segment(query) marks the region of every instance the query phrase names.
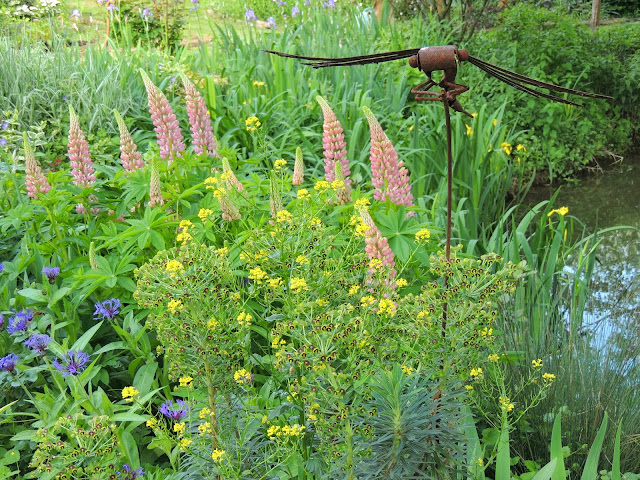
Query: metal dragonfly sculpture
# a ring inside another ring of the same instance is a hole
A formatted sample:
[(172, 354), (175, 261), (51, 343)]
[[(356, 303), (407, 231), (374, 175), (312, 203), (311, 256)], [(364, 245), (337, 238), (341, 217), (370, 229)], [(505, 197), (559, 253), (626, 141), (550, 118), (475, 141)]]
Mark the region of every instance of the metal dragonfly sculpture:
[[(468, 51), (453, 45), (434, 46), (348, 57), (334, 58), (295, 55), (269, 50), (262, 50), (268, 53), (304, 61), (302, 63), (317, 68), (340, 66), (350, 66), (379, 63), (408, 58), (410, 67), (417, 68), (426, 74), (427, 80), (411, 90), (417, 101), (439, 101), (444, 105), (447, 142), (447, 219), (445, 253), (447, 260), (450, 260), (452, 191), (452, 164), (451, 131), (449, 108), (473, 118), (462, 106), (457, 98), (461, 94), (469, 90), (468, 86), (456, 83), (456, 77), (459, 65), (464, 62), (469, 62), (488, 74), (512, 87), (536, 97), (540, 97), (569, 105), (581, 106), (574, 102), (535, 89), (540, 88), (555, 92), (566, 93), (590, 98), (613, 99), (609, 96), (576, 90), (537, 80), (486, 62), (470, 55)], [(442, 79), (438, 83), (431, 77), (435, 71), (443, 71)], [(440, 93), (428, 90), (435, 86), (441, 87)]]
[[(534, 87), (591, 98), (612, 99), (612, 97), (572, 89), (537, 80), (486, 62), (470, 55), (468, 51), (453, 45), (435, 46), (357, 56), (337, 58), (316, 57), (295, 55), (269, 50), (264, 50), (265, 52), (289, 58), (304, 60), (303, 64), (310, 65), (314, 68), (320, 68), (338, 66), (349, 66), (379, 63), (409, 58), (409, 66), (418, 69), (426, 74), (428, 80), (412, 89), (411, 93), (416, 95), (415, 99), (419, 101), (447, 101), (449, 107), (458, 112), (471, 116), (462, 106), (456, 97), (469, 90), (468, 86), (456, 83), (456, 77), (459, 65), (464, 62), (468, 62), (506, 84), (531, 95), (570, 105), (580, 105), (569, 100), (536, 90)], [(433, 81), (432, 74), (436, 71), (443, 71), (443, 76), (439, 82)], [(439, 93), (428, 90), (436, 85), (443, 90)]]

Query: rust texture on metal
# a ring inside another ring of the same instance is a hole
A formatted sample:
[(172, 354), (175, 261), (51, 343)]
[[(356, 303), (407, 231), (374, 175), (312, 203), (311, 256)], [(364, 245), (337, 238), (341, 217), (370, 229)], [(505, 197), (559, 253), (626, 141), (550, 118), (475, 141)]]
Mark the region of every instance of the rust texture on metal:
[[(461, 105), (457, 97), (469, 90), (468, 86), (456, 83), (456, 78), (459, 65), (464, 62), (470, 63), (491, 76), (519, 90), (531, 95), (570, 105), (581, 106), (572, 101), (537, 90), (537, 88), (591, 98), (612, 99), (610, 96), (575, 90), (534, 79), (486, 62), (470, 55), (468, 51), (453, 45), (433, 46), (357, 56), (334, 58), (303, 56), (268, 50), (263, 51), (284, 57), (297, 59), (314, 68), (321, 68), (335, 66), (349, 66), (379, 63), (408, 58), (410, 67), (416, 68), (425, 73), (427, 80), (411, 90), (417, 101), (447, 101), (449, 107), (455, 111), (471, 116)], [(442, 71), (442, 76), (438, 82), (432, 78), (432, 74), (437, 71)], [(439, 92), (429, 90), (436, 86), (441, 88)]]

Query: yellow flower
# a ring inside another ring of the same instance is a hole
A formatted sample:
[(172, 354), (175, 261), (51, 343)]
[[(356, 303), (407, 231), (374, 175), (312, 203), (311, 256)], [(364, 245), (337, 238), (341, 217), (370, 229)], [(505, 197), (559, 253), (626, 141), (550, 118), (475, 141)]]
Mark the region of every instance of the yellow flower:
[(510, 403), (510, 399), (507, 397), (503, 398), (499, 396), (499, 402), (501, 406), (501, 409), (504, 411), (510, 412), (515, 408), (513, 403)]
[(258, 284), (262, 284), (262, 281), (267, 277), (267, 273), (259, 267), (257, 267), (249, 270), (249, 279), (253, 280), (254, 281)]
[(139, 394), (139, 391), (132, 386), (127, 386), (129, 387), (125, 387), (122, 391), (122, 395), (123, 399), (127, 399), (125, 400), (131, 402), (133, 401), (135, 396)]
[(343, 180), (334, 180), (331, 184), (332, 189), (336, 190), (337, 191), (343, 188), (344, 188), (345, 184)]
[(360, 288), (360, 285), (352, 285), (349, 290), (349, 295), (356, 295), (358, 292)]
[(208, 329), (214, 330), (219, 324), (215, 318), (211, 318), (207, 323), (206, 325)]
[(498, 362), (500, 358), (500, 355), (496, 354), (491, 354), (488, 356), (488, 360), (493, 363)]
[(216, 254), (220, 257), (226, 257), (229, 255), (229, 251), (228, 247), (223, 247), (216, 250)]
[(209, 177), (204, 181), (205, 187), (206, 189), (210, 189), (211, 190), (215, 189), (215, 186), (218, 181), (217, 178), (213, 177)]
[(466, 129), (466, 133), (468, 136), (472, 136), (473, 135), (473, 131), (472, 127), (466, 124), (465, 125)]
[(180, 441), (178, 444), (181, 449), (185, 449), (189, 447), (189, 446), (192, 442), (192, 440), (184, 438), (185, 439), (180, 440)]
[(234, 379), (238, 384), (249, 383), (250, 383), (252, 375), (243, 368), (239, 370), (234, 373)]
[(501, 145), (502, 152), (503, 151), (504, 151), (506, 155), (510, 155), (512, 151), (512, 146), (511, 144), (507, 142), (503, 142)]
[(470, 376), (475, 378), (477, 379), (482, 377), (483, 375), (483, 373), (482, 368), (478, 367), (476, 368), (471, 369)]
[(176, 237), (176, 242), (180, 242), (184, 245), (194, 238), (186, 231), (184, 232), (180, 232)]
[(219, 463), (222, 459), (225, 453), (226, 453), (224, 450), (214, 449), (211, 455), (211, 457), (214, 461)]
[(358, 210), (363, 208), (367, 209), (370, 204), (370, 200), (367, 197), (362, 197), (355, 202), (355, 209)]
[(310, 198), (310, 194), (307, 189), (299, 189), (297, 193), (297, 198), (301, 200), (307, 200)]
[(182, 220), (179, 224), (179, 228), (183, 230), (193, 227), (193, 223), (189, 220)]
[(325, 191), (330, 189), (331, 187), (330, 183), (324, 180), (321, 180), (315, 183), (314, 190), (315, 190), (321, 193)]
[(474, 388), (473, 386), (469, 385), (465, 385), (465, 389), (468, 391), (472, 391)]
[(167, 307), (171, 313), (171, 314), (175, 314), (177, 312), (181, 311), (184, 307), (180, 300), (172, 300), (168, 302)]
[(287, 222), (290, 223), (292, 222), (292, 214), (286, 210), (281, 210), (277, 212), (276, 217), (276, 221), (279, 223)]
[(283, 159), (279, 159), (275, 161), (274, 166), (276, 170), (280, 170), (283, 168), (281, 167), (286, 167), (287, 163), (286, 160)]
[(274, 289), (280, 288), (283, 284), (283, 282), (281, 278), (274, 278), (276, 279), (271, 279), (267, 280), (267, 284), (270, 285), (268, 286)]
[(516, 147), (516, 151), (520, 152), (521, 151), (527, 152), (525, 151), (527, 151), (526, 147), (522, 144), (518, 144)]
[(369, 268), (376, 270), (380, 269), (383, 267), (383, 263), (381, 259), (377, 258), (374, 258), (370, 260), (369, 264)]
[(242, 326), (249, 326), (253, 317), (249, 314), (245, 312), (242, 312), (238, 315), (237, 320), (241, 327)]
[(200, 433), (200, 435), (204, 435), (208, 433), (211, 433), (212, 430), (211, 423), (207, 422), (204, 422), (198, 426), (198, 429)]
[(267, 430), (267, 436), (271, 439), (272, 439), (281, 434), (280, 431), (281, 427), (276, 425), (271, 425)]
[(310, 263), (308, 259), (308, 258), (303, 255), (298, 255), (296, 258), (296, 262), (303, 265), (307, 265)]
[(245, 120), (245, 126), (247, 131), (254, 131), (261, 126), (261, 124), (259, 120), (256, 116), (251, 116)]
[(184, 271), (184, 266), (178, 261), (174, 259), (173, 259), (169, 261), (168, 261), (165, 267), (166, 271), (170, 274), (170, 277), (174, 277), (177, 273), (183, 273)]
[(494, 127), (497, 126), (497, 120), (498, 119), (494, 118), (492, 123)]
[(360, 302), (363, 307), (368, 307), (372, 306), (375, 302), (375, 300), (373, 296), (364, 296), (366, 297), (362, 297)]
[(548, 214), (548, 217), (550, 217), (555, 213), (560, 214), (558, 215), (564, 216), (568, 213), (569, 209), (567, 207), (563, 206), (562, 208), (556, 209), (551, 210)]
[(407, 286), (408, 284), (407, 280), (402, 278), (400, 278), (396, 280), (396, 285), (399, 289), (400, 288)]
[(482, 466), (484, 465), (484, 461), (482, 457), (479, 457), (476, 461), (477, 465)]
[(192, 384), (193, 378), (189, 376), (185, 377), (180, 377), (179, 379), (179, 383), (180, 387), (187, 387), (191, 388), (193, 386)]
[(272, 345), (271, 345), (273, 349), (276, 349), (283, 345), (286, 345), (286, 341), (276, 336), (272, 341)]
[(253, 81), (253, 85), (259, 87), (261, 87), (265, 85), (266, 84), (262, 81)]
[(321, 307), (327, 306), (329, 302), (325, 299), (324, 298), (320, 298), (316, 300), (316, 304)]
[(371, 227), (364, 222), (361, 217), (360, 217), (356, 219), (356, 225), (355, 236), (358, 237), (363, 237), (365, 236), (367, 232)]
[(544, 373), (542, 377), (544, 380), (550, 383), (554, 381), (556, 378), (557, 377), (553, 374), (548, 373)]
[(430, 237), (431, 235), (430, 231), (427, 229), (422, 229), (415, 234), (415, 239), (416, 243), (426, 242)]
[(317, 227), (321, 225), (322, 225), (322, 221), (317, 217), (313, 217), (312, 219), (311, 217), (310, 223), (311, 227)]
[(402, 368), (403, 373), (407, 374), (405, 375), (410, 375), (414, 370), (413, 368), (405, 365), (402, 365), (401, 370)]
[(491, 337), (493, 333), (493, 328), (485, 327), (481, 331), (481, 333), (482, 337)]
[(146, 426), (150, 428), (154, 428), (157, 424), (158, 422), (156, 418), (154, 417), (152, 417), (146, 421)]
[(211, 413), (210, 409), (206, 407), (203, 407), (200, 412), (199, 414), (199, 418), (202, 419), (203, 419), (209, 416)]
[(378, 315), (388, 315), (392, 317), (396, 314), (396, 308), (395, 303), (391, 300), (387, 299), (383, 299), (379, 301), (378, 310)]
[(304, 290), (309, 290), (305, 279), (300, 277), (293, 277), (290, 282), (290, 289), (295, 293), (299, 293)]
[(268, 415), (264, 415), (262, 418), (262, 420), (261, 420), (263, 424), (267, 423), (268, 419)]
[(538, 360), (532, 360), (532, 367), (534, 368), (538, 368), (542, 367), (543, 363), (541, 359), (536, 359)]
[(214, 213), (212, 210), (203, 208), (199, 210), (198, 215), (198, 216), (202, 222), (204, 222)]
[(185, 427), (185, 422), (174, 423), (174, 429), (173, 427), (174, 432), (180, 434), (184, 433)]

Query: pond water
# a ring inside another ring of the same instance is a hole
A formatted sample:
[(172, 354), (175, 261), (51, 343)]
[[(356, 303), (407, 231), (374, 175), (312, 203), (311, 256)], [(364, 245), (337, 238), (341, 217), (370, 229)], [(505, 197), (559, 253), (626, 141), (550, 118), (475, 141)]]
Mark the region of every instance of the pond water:
[[(594, 270), (592, 286), (593, 297), (585, 313), (583, 326), (594, 332), (604, 341), (616, 330), (634, 331), (638, 328), (640, 317), (640, 156), (626, 160), (604, 172), (583, 178), (575, 185), (561, 186), (554, 208), (567, 205), (569, 213), (585, 224), (589, 232), (615, 226), (631, 226), (603, 234), (602, 242), (597, 251), (597, 264)], [(534, 205), (540, 201), (550, 199), (557, 187), (536, 187), (525, 199), (526, 203)]]

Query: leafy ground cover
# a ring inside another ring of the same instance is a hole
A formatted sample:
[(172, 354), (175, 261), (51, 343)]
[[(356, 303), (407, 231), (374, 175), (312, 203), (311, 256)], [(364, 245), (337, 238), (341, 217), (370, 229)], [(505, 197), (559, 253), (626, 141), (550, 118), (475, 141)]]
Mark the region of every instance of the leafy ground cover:
[[(417, 78), (402, 65), (374, 65), (343, 71), (308, 71), (291, 60), (261, 54), (262, 48), (302, 53), (323, 45), (328, 55), (346, 55), (426, 44), (452, 43), (452, 33), (434, 20), (380, 26), (355, 6), (316, 3), (275, 29), (219, 27), (212, 42), (193, 50), (143, 46), (148, 30), (142, 28), (135, 52), (128, 31), (111, 39), (111, 50), (68, 46), (78, 32), (63, 29), (45, 44), (28, 35), (1, 39), (3, 110), (1, 157), (0, 344), (0, 473), (9, 478), (454, 478), (618, 478), (640, 469), (637, 452), (637, 325), (628, 324), (603, 352), (595, 352), (582, 322), (600, 234), (587, 232), (565, 207), (547, 201), (530, 208), (504, 202), (525, 189), (541, 153), (534, 132), (514, 120), (524, 109), (540, 110), (516, 97), (471, 96), (465, 106), (475, 112), (474, 119), (454, 118), (453, 246), (451, 260), (443, 255), (446, 178), (442, 114), (435, 106), (411, 104), (407, 91)], [(504, 15), (505, 26), (485, 34), (499, 42), (516, 22), (572, 22), (521, 6)], [(578, 125), (590, 116), (623, 115), (603, 107), (572, 113)], [(267, 4), (253, 14), (282, 13), (282, 6)], [(481, 85), (480, 77), (469, 71), (469, 84)]]

